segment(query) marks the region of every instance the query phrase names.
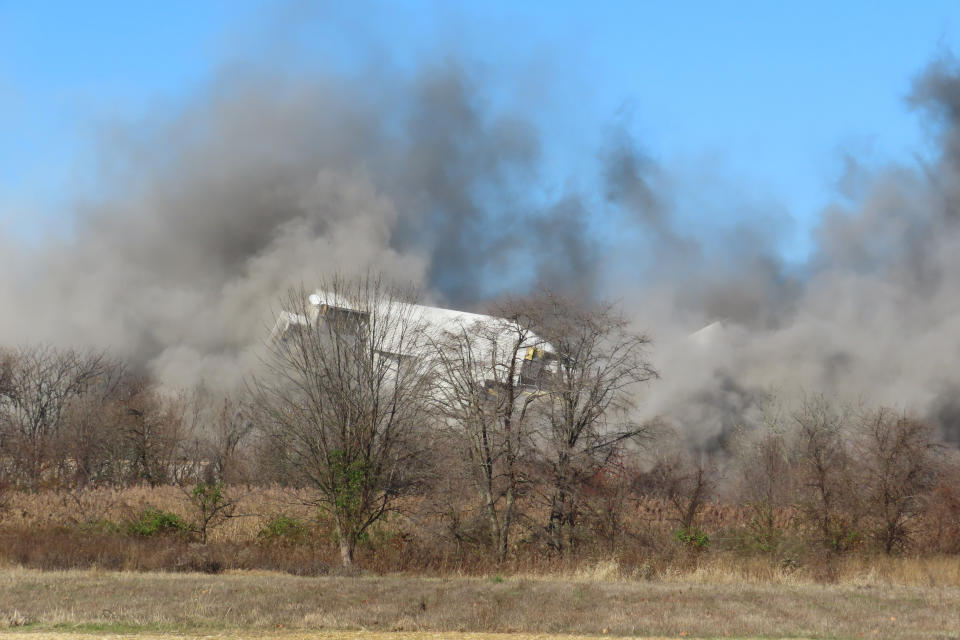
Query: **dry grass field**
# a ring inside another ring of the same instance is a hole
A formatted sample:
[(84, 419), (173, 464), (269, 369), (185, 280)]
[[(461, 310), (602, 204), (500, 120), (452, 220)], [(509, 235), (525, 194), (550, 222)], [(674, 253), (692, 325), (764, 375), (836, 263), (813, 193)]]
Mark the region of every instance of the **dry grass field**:
[[(830, 585), (795, 582), (722, 582), (697, 574), (659, 581), (576, 579), (475, 577), (437, 578), (398, 576), (370, 577), (306, 577), (261, 573), (231, 573), (219, 575), (85, 571), (55, 572), (9, 569), (0, 572), (0, 622), (7, 632), (37, 634), (88, 633), (101, 634), (148, 633), (160, 638), (165, 634), (291, 637), (357, 637), (352, 632), (362, 630), (395, 636), (399, 632), (428, 632), (424, 637), (445, 637), (450, 633), (578, 634), (591, 636), (686, 637), (921, 638), (947, 640), (960, 638), (960, 587), (891, 585), (868, 581)], [(350, 631), (341, 635), (310, 635), (317, 631)]]
[[(713, 538), (709, 550), (690, 552), (672, 541), (673, 524), (663, 503), (648, 499), (632, 505), (624, 525), (629, 535), (609, 551), (599, 543), (578, 554), (553, 559), (535, 545), (519, 545), (510, 561), (493, 565), (480, 548), (461, 554), (437, 537), (436, 523), (411, 517), (386, 522), (359, 551), (359, 570), (347, 576), (336, 568), (336, 548), (329, 528), (306, 503), (310, 496), (276, 488), (253, 491), (239, 488), (238, 516), (218, 525), (203, 545), (195, 537), (131, 535), (121, 528), (149, 506), (193, 518), (186, 492), (172, 487), (9, 493), (0, 517), (0, 638), (135, 637), (160, 638), (219, 637), (338, 640), (433, 639), (492, 640), (508, 633), (511, 640), (585, 637), (702, 638), (904, 638), (960, 640), (960, 555), (942, 552), (930, 541), (910, 553), (886, 556), (866, 548), (843, 554), (789, 540), (772, 554), (745, 549), (726, 538), (749, 522), (749, 513), (734, 505), (709, 505), (701, 520)], [(263, 542), (257, 534), (278, 515), (297, 518), (309, 527), (306, 540)], [(916, 540), (949, 541), (953, 530), (930, 518), (915, 530)], [(778, 515), (778, 526), (788, 531), (796, 517), (787, 509)]]
[[(77, 522), (100, 521), (122, 522), (133, 518), (147, 506), (175, 513), (186, 519), (194, 518), (189, 499), (189, 491), (173, 486), (135, 486), (123, 488), (102, 487), (74, 491), (52, 490), (33, 493), (12, 491), (4, 496), (4, 507), (0, 513), (0, 525), (9, 528), (49, 528)], [(243, 516), (227, 520), (211, 531), (210, 541), (245, 541), (254, 539), (265, 524), (278, 515), (285, 515), (307, 521), (316, 520), (317, 510), (306, 504), (319, 499), (315, 491), (275, 487), (252, 489), (232, 486), (226, 489), (231, 497), (237, 497), (237, 513)], [(645, 529), (663, 529), (668, 536), (677, 527), (670, 519), (670, 507), (661, 500), (645, 499), (631, 504), (625, 515), (628, 524)], [(751, 513), (741, 506), (729, 504), (709, 504), (704, 507), (700, 520), (702, 527), (709, 530), (717, 530), (737, 525), (750, 519)], [(398, 506), (408, 512), (417, 511), (417, 499), (409, 498)], [(778, 524), (786, 528), (794, 514), (788, 511), (778, 515)]]
[[(421, 631), (403, 632), (393, 631), (387, 632), (365, 631), (281, 631), (245, 632), (232, 631), (217, 633), (118, 633), (109, 635), (110, 640), (123, 640), (136, 638), (138, 640), (195, 640), (219, 638), (229, 638), (233, 640), (261, 640), (266, 637), (275, 640), (594, 640), (608, 636), (587, 636), (540, 633), (461, 633)], [(82, 632), (58, 631), (40, 631), (28, 635), (34, 640), (76, 640)], [(0, 640), (24, 640), (24, 633), (5, 633), (0, 630)], [(665, 636), (645, 636), (643, 640), (684, 640), (685, 636), (669, 638)], [(794, 640), (789, 637), (780, 640)]]
[[(452, 633), (448, 632), (378, 632), (356, 631), (274, 631), (249, 633), (231, 631), (219, 633), (183, 634), (179, 633), (140, 633), (130, 634), (120, 633), (107, 636), (111, 640), (175, 640), (229, 638), (233, 640), (260, 640), (266, 638), (273, 640), (596, 640), (607, 636), (540, 634)], [(43, 631), (30, 634), (29, 638), (36, 640), (76, 640), (82, 632), (54, 632)], [(24, 640), (24, 634), (0, 632), (0, 640)], [(684, 640), (684, 636), (671, 638), (648, 636), (643, 640)], [(785, 638), (781, 640), (793, 640)]]
[[(708, 553), (686, 553), (673, 538), (677, 526), (667, 505), (653, 498), (629, 503), (614, 541), (595, 536), (562, 558), (546, 552), (535, 540), (536, 531), (517, 529), (516, 546), (508, 560), (491, 570), (489, 549), (479, 544), (454, 540), (447, 523), (425, 513), (414, 499), (403, 513), (372, 528), (369, 539), (357, 549), (359, 567), (375, 574), (414, 573), (430, 576), (485, 575), (494, 571), (504, 576), (531, 575), (562, 577), (600, 572), (605, 578), (673, 579), (678, 575), (702, 574), (715, 581), (809, 581), (829, 584), (870, 581), (886, 584), (960, 586), (960, 562), (955, 522), (936, 511), (913, 523), (910, 552), (887, 556), (866, 545), (847, 553), (824, 553), (823, 546), (807, 539), (798, 514), (789, 508), (776, 512), (776, 524), (783, 538), (770, 549), (759, 551), (751, 537), (751, 511), (735, 504), (708, 504), (698, 525), (711, 536)], [(0, 564), (49, 570), (82, 569), (161, 571), (254, 570), (286, 571), (298, 575), (320, 575), (333, 572), (340, 561), (331, 524), (305, 503), (317, 497), (308, 492), (278, 488), (228, 487), (229, 495), (237, 497), (236, 516), (210, 527), (208, 544), (198, 546), (196, 537), (128, 536), (124, 529), (148, 507), (174, 513), (188, 523), (197, 519), (186, 490), (169, 486), (116, 489), (104, 488), (76, 491), (8, 492), (0, 505)], [(304, 538), (263, 545), (258, 535), (278, 516), (293, 518), (305, 527)]]

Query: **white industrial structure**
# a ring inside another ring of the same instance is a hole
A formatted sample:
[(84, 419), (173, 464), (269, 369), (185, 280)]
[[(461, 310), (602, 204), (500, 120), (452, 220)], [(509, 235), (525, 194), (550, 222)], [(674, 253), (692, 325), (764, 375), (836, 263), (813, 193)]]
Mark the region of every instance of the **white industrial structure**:
[[(465, 337), (470, 340), (476, 379), (487, 381), (499, 379), (493, 369), (508, 364), (509, 358), (522, 358), (516, 382), (522, 386), (539, 386), (545, 376), (555, 369), (556, 357), (553, 347), (533, 332), (505, 318), (392, 300), (378, 300), (372, 309), (366, 308), (342, 295), (319, 290), (309, 296), (304, 313), (281, 312), (272, 335), (282, 339), (293, 329), (317, 329), (327, 322), (337, 322), (347, 318), (353, 319), (359, 326), (370, 322), (371, 314), (402, 319), (393, 327), (384, 327), (385, 335), (378, 345), (384, 355), (396, 358), (430, 358), (439, 356), (439, 349), (452, 339)], [(418, 338), (411, 339), (409, 332), (402, 334), (400, 324), (417, 327)]]

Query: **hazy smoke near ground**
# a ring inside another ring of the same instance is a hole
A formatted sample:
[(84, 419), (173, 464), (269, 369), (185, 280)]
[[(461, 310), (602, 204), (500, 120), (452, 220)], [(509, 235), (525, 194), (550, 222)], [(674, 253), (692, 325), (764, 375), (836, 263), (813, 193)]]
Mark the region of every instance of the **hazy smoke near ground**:
[[(5, 343), (38, 342), (105, 347), (143, 366), (169, 384), (229, 386), (241, 378), (285, 288), (335, 270), (347, 273), (373, 269), (419, 283), (437, 302), (468, 308), (503, 289), (522, 290), (539, 282), (622, 301), (630, 316), (656, 340), (652, 357), (662, 376), (644, 397), (646, 413), (667, 415), (698, 447), (718, 447), (735, 427), (755, 418), (762, 398), (773, 392), (787, 402), (805, 392), (900, 406), (936, 420), (954, 441), (960, 441), (960, 211), (960, 73), (950, 61), (937, 61), (919, 76), (910, 101), (938, 132), (941, 158), (920, 170), (914, 163), (855, 178), (859, 192), (824, 211), (811, 258), (803, 267), (786, 267), (778, 256), (773, 212), (703, 229), (685, 228), (675, 213), (678, 187), (665, 170), (643, 154), (623, 128), (614, 127), (598, 157), (597, 182), (546, 199), (542, 194), (543, 137), (534, 115), (494, 109), (486, 88), (465, 66), (447, 62), (402, 75), (226, 73), (178, 111), (105, 132), (101, 145), (103, 196), (77, 205), (70, 236), (38, 249), (18, 249), (0, 237), (0, 333)], [(716, 322), (692, 338), (688, 334)]]
[[(770, 250), (756, 226), (729, 240), (728, 251), (715, 259), (684, 248), (686, 266), (656, 279), (635, 301), (642, 310), (644, 295), (661, 312), (658, 319), (665, 327), (674, 319), (686, 327), (718, 322), (689, 338), (674, 335), (657, 356), (664, 372), (663, 389), (650, 391), (649, 411), (666, 413), (701, 447), (720, 445), (737, 426), (759, 420), (770, 399), (788, 409), (801, 395), (823, 393), (847, 404), (885, 404), (920, 414), (938, 424), (949, 441), (960, 443), (960, 234), (960, 69), (949, 59), (933, 62), (917, 79), (909, 100), (937, 133), (939, 156), (931, 165), (918, 168), (892, 165), (874, 175), (856, 176), (862, 192), (825, 210), (816, 233), (814, 251), (802, 269), (789, 270)], [(665, 246), (682, 246), (683, 242), (663, 233)]]

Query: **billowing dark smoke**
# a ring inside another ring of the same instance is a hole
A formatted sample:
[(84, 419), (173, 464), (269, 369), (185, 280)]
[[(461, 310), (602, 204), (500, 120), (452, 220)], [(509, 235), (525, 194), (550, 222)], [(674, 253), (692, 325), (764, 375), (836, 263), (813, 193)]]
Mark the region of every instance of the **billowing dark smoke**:
[(233, 381), (242, 368), (237, 362), (271, 322), (272, 305), (287, 286), (315, 281), (320, 274), (374, 269), (419, 283), (448, 304), (465, 305), (485, 296), (484, 283), (505, 279), (524, 286), (534, 279), (585, 287), (594, 273), (583, 207), (573, 195), (545, 205), (528, 196), (539, 165), (538, 131), (527, 121), (489, 109), (481, 92), (463, 68), (452, 63), (422, 69), (409, 78), (286, 77), (281, 73), (221, 78), (180, 113), (110, 132), (102, 147), (107, 197), (78, 207), (74, 238), (30, 255), (3, 254), (4, 274), (18, 273), (0, 283), (0, 334), (8, 341), (47, 341), (108, 347), (145, 364), (169, 383)]
[(106, 131), (100, 147), (102, 198), (77, 205), (69, 237), (39, 249), (21, 250), (0, 239), (0, 333), (5, 343), (43, 341), (108, 347), (173, 384), (233, 385), (243, 373), (285, 287), (315, 281), (321, 273), (375, 270), (418, 283), (439, 302), (466, 307), (505, 289), (522, 290), (538, 283), (621, 300), (638, 325), (655, 337), (654, 363), (663, 373), (644, 398), (646, 412), (668, 416), (700, 447), (722, 446), (732, 430), (755, 419), (763, 398), (774, 396), (787, 404), (803, 393), (823, 392), (848, 400), (890, 404), (926, 414), (960, 443), (960, 117), (960, 73), (951, 61), (937, 61), (919, 77), (910, 101), (934, 126), (941, 154), (930, 166), (892, 166), (874, 175), (845, 176), (857, 194), (825, 210), (808, 264), (788, 268), (778, 256), (778, 212), (742, 202), (734, 225), (723, 210), (711, 225), (687, 225), (676, 210), (692, 189), (644, 154), (620, 125), (613, 127), (598, 157), (598, 185), (579, 175), (578, 189), (545, 197), (541, 136), (535, 114), (499, 110), (468, 64), (424, 65), (415, 73), (224, 74), (178, 112)]

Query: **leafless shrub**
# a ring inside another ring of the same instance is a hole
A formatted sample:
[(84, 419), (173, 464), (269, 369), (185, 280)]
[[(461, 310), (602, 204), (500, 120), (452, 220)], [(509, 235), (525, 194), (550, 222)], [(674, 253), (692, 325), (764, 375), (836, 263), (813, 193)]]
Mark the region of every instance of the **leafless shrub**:
[(152, 487), (195, 475), (197, 463), (196, 455), (187, 457), (185, 448), (190, 444), (188, 437), (195, 428), (197, 423), (195, 408), (185, 392), (174, 396), (162, 395), (147, 379), (137, 378), (126, 382), (121, 391), (119, 409), (116, 418), (117, 450), (127, 483), (148, 482)]
[(39, 488), (43, 482), (58, 481), (70, 470), (64, 436), (66, 420), (71, 402), (86, 393), (107, 375), (111, 368), (105, 355), (100, 352), (80, 352), (69, 349), (57, 349), (49, 346), (21, 347), (2, 356), (0, 364), (0, 444), (3, 448), (2, 455), (10, 459), (11, 470), (16, 482), (33, 489)]
[(924, 550), (952, 554), (960, 553), (960, 450), (944, 451), (942, 466), (937, 485), (932, 489), (923, 514), (926, 526)]
[(849, 441), (849, 416), (847, 412), (839, 410), (823, 396), (814, 396), (806, 398), (799, 410), (793, 414), (798, 468), (799, 498), (798, 503), (807, 520), (818, 533), (819, 540), (828, 548), (838, 551), (849, 550), (860, 542), (858, 526), (862, 510), (853, 475), (854, 460)]
[(10, 482), (5, 472), (0, 467), (0, 524), (2, 524), (5, 515), (9, 507), (10, 497)]
[(467, 319), (435, 336), (432, 345), (437, 362), (438, 381), (431, 394), (433, 407), (467, 456), (473, 481), (482, 501), (491, 542), (500, 561), (505, 560), (510, 546), (510, 537), (517, 518), (518, 503), (527, 489), (535, 406), (545, 400), (540, 388), (542, 378), (534, 377), (528, 382), (522, 378), (527, 354), (543, 348), (543, 342), (529, 326), (513, 319), (496, 317), (482, 320)]
[(676, 532), (681, 540), (700, 537), (699, 519), (706, 506), (714, 499), (719, 475), (719, 469), (713, 457), (706, 453), (695, 454), (684, 449), (669, 449), (656, 457), (655, 463), (649, 471), (636, 477), (634, 489), (644, 494), (662, 499), (669, 507), (669, 518), (678, 528)]
[(770, 552), (776, 549), (784, 533), (778, 521), (778, 515), (793, 504), (796, 494), (796, 472), (791, 445), (780, 410), (772, 401), (764, 412), (763, 424), (755, 431), (742, 433), (735, 442), (731, 473), (736, 477), (734, 487), (738, 501), (750, 510), (751, 517), (747, 525), (751, 546), (757, 550)]
[(910, 537), (909, 523), (922, 511), (932, 489), (936, 486), (940, 469), (942, 445), (936, 438), (934, 429), (928, 424), (892, 410), (883, 408), (859, 415), (857, 428), (856, 457), (862, 482), (860, 487), (867, 513), (874, 523), (874, 536), (884, 551), (889, 554), (906, 546)]
[(224, 397), (213, 418), (211, 433), (208, 440), (207, 473), (206, 482), (239, 483), (250, 479), (249, 447), (254, 428), (253, 408), (230, 397)]
[(578, 505), (582, 512), (578, 528), (582, 529), (579, 536), (595, 541), (605, 547), (605, 551), (612, 556), (624, 542), (633, 541), (637, 531), (631, 528), (632, 512), (636, 497), (633, 491), (632, 480), (638, 473), (635, 467), (632, 452), (626, 449), (620, 449), (611, 454), (607, 463), (581, 486)]

